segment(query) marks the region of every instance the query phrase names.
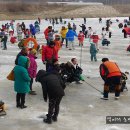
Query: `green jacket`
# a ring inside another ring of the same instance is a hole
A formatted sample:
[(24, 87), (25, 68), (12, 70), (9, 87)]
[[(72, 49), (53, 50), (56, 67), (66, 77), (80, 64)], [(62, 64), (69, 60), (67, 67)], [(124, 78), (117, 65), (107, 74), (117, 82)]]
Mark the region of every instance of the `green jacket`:
[(14, 84), (14, 90), (18, 93), (29, 93), (30, 89), (29, 85), (30, 87), (30, 81), (31, 79), (30, 78), (27, 70), (28, 66), (28, 58), (24, 56), (20, 56), (18, 59), (18, 65), (15, 66), (14, 71), (14, 75), (15, 79)]

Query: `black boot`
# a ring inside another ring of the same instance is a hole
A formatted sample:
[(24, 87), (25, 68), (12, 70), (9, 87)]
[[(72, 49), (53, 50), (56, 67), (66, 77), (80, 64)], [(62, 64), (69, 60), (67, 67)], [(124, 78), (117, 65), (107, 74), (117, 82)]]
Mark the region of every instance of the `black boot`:
[(20, 108), (21, 106), (18, 102), (16, 106), (18, 108)]
[(56, 122), (57, 122), (57, 116), (53, 115), (52, 118), (53, 121)]
[(27, 108), (27, 106), (23, 105), (21, 105), (20, 108), (23, 109)]
[(44, 119), (43, 118), (43, 122), (50, 124), (52, 123), (52, 122), (51, 118), (46, 117), (48, 118)]

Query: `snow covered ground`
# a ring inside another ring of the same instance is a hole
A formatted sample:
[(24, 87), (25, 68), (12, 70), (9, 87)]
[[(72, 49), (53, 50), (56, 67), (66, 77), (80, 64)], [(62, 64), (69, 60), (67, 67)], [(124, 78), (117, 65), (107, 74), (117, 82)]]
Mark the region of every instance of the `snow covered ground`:
[[(81, 85), (77, 85), (73, 83), (68, 86), (65, 91), (67, 95), (63, 99), (61, 104), (61, 108), (58, 120), (58, 122), (51, 125), (44, 124), (39, 116), (47, 114), (48, 105), (44, 102), (42, 98), (41, 85), (38, 83), (34, 83), (33, 87), (37, 94), (36, 96), (32, 96), (28, 95), (26, 97), (26, 104), (29, 108), (22, 110), (15, 108), (15, 93), (13, 89), (13, 82), (7, 80), (6, 77), (11, 70), (14, 66), (14, 61), (17, 55), (20, 50), (18, 49), (17, 44), (13, 45), (8, 42), (8, 50), (0, 50), (0, 97), (7, 105), (7, 116), (0, 118), (0, 130), (36, 130), (34, 129), (43, 130), (130, 130), (130, 125), (106, 125), (106, 116), (130, 116), (130, 92), (125, 92), (121, 94), (120, 100), (114, 100), (114, 94), (110, 94), (109, 101), (102, 101), (100, 98), (101, 94), (97, 91), (90, 87), (88, 84), (84, 83)], [(113, 31), (112, 38), (110, 39), (111, 43), (109, 47), (104, 46), (103, 48), (100, 41), (99, 46), (99, 52), (97, 55), (98, 62), (91, 62), (90, 57), (89, 48), (90, 44), (88, 39), (86, 39), (84, 44), (82, 58), (82, 67), (84, 71), (83, 73), (85, 78), (88, 83), (90, 83), (98, 89), (102, 91), (103, 89), (103, 82), (100, 77), (99, 72), (99, 66), (103, 57), (107, 57), (111, 60), (116, 62), (120, 67), (123, 72), (127, 71), (130, 72), (130, 54), (125, 50), (129, 44), (130, 40), (129, 38), (125, 39), (123, 37), (122, 30), (118, 29), (118, 23), (114, 22), (116, 18), (112, 18), (113, 23), (112, 27)], [(60, 62), (66, 62), (75, 56), (80, 62), (80, 52), (81, 48), (78, 46), (78, 42), (76, 37), (76, 48), (74, 51), (70, 51), (63, 46), (59, 54), (60, 58)], [(97, 32), (97, 34), (101, 34), (101, 29), (105, 24), (105, 18), (103, 19), (103, 23), (99, 24), (97, 18), (89, 18), (88, 17), (86, 27), (92, 26), (93, 30)], [(46, 42), (43, 35), (43, 30), (50, 24), (46, 21), (42, 20), (41, 29), (41, 33), (37, 35), (37, 39), (40, 45)], [(66, 20), (68, 21), (76, 23), (77, 27), (77, 33), (80, 29), (79, 24), (81, 25), (83, 23), (83, 19), (76, 19), (72, 21), (70, 20)], [(39, 54), (37, 61), (38, 65), (38, 69), (44, 69), (45, 67), (42, 63)], [(23, 22), (25, 22), (27, 26), (31, 23), (34, 23), (34, 20), (27, 20)], [(62, 25), (57, 25), (53, 28), (59, 31)], [(129, 84), (130, 86), (130, 82), (128, 79), (127, 86), (130, 90)], [(0, 24), (6, 23), (8, 21), (1, 21)], [(121, 22), (125, 18), (119, 18)], [(15, 23), (22, 22), (16, 20)]]

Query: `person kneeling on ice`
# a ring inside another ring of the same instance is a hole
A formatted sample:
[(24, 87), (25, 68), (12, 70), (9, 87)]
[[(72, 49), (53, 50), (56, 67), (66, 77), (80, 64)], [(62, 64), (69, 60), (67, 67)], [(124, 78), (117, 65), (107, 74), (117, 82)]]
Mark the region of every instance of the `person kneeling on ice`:
[(60, 69), (58, 65), (52, 73), (47, 73), (47, 72), (43, 70), (39, 70), (36, 77), (36, 82), (40, 82), (42, 86), (43, 94), (44, 101), (47, 102), (47, 98), (49, 98), (49, 102), (48, 106), (49, 106), (48, 110), (48, 114), (47, 114), (45, 119), (43, 121), (46, 123), (51, 124), (53, 119), (53, 121), (57, 121), (57, 118), (59, 113), (59, 109), (60, 103), (62, 99), (63, 96), (65, 95), (64, 90), (66, 86), (65, 85), (59, 73), (60, 73)]
[(107, 58), (103, 58), (102, 60), (102, 64), (100, 66), (100, 74), (102, 78), (104, 81), (104, 91), (103, 98), (100, 99), (107, 100), (108, 100), (108, 95), (110, 86), (111, 86), (113, 85), (115, 89), (115, 99), (119, 99), (120, 94), (120, 90), (121, 86), (120, 87), (121, 76), (121, 72), (118, 66), (115, 62), (109, 61), (109, 59)]

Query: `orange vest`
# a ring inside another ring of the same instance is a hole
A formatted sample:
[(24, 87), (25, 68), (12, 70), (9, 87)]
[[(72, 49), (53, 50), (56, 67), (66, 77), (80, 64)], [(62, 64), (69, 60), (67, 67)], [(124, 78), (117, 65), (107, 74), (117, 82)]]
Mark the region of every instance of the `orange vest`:
[(107, 69), (108, 70), (108, 74), (107, 77), (117, 76), (121, 76), (121, 72), (119, 68), (116, 63), (109, 61), (107, 61), (103, 63)]

